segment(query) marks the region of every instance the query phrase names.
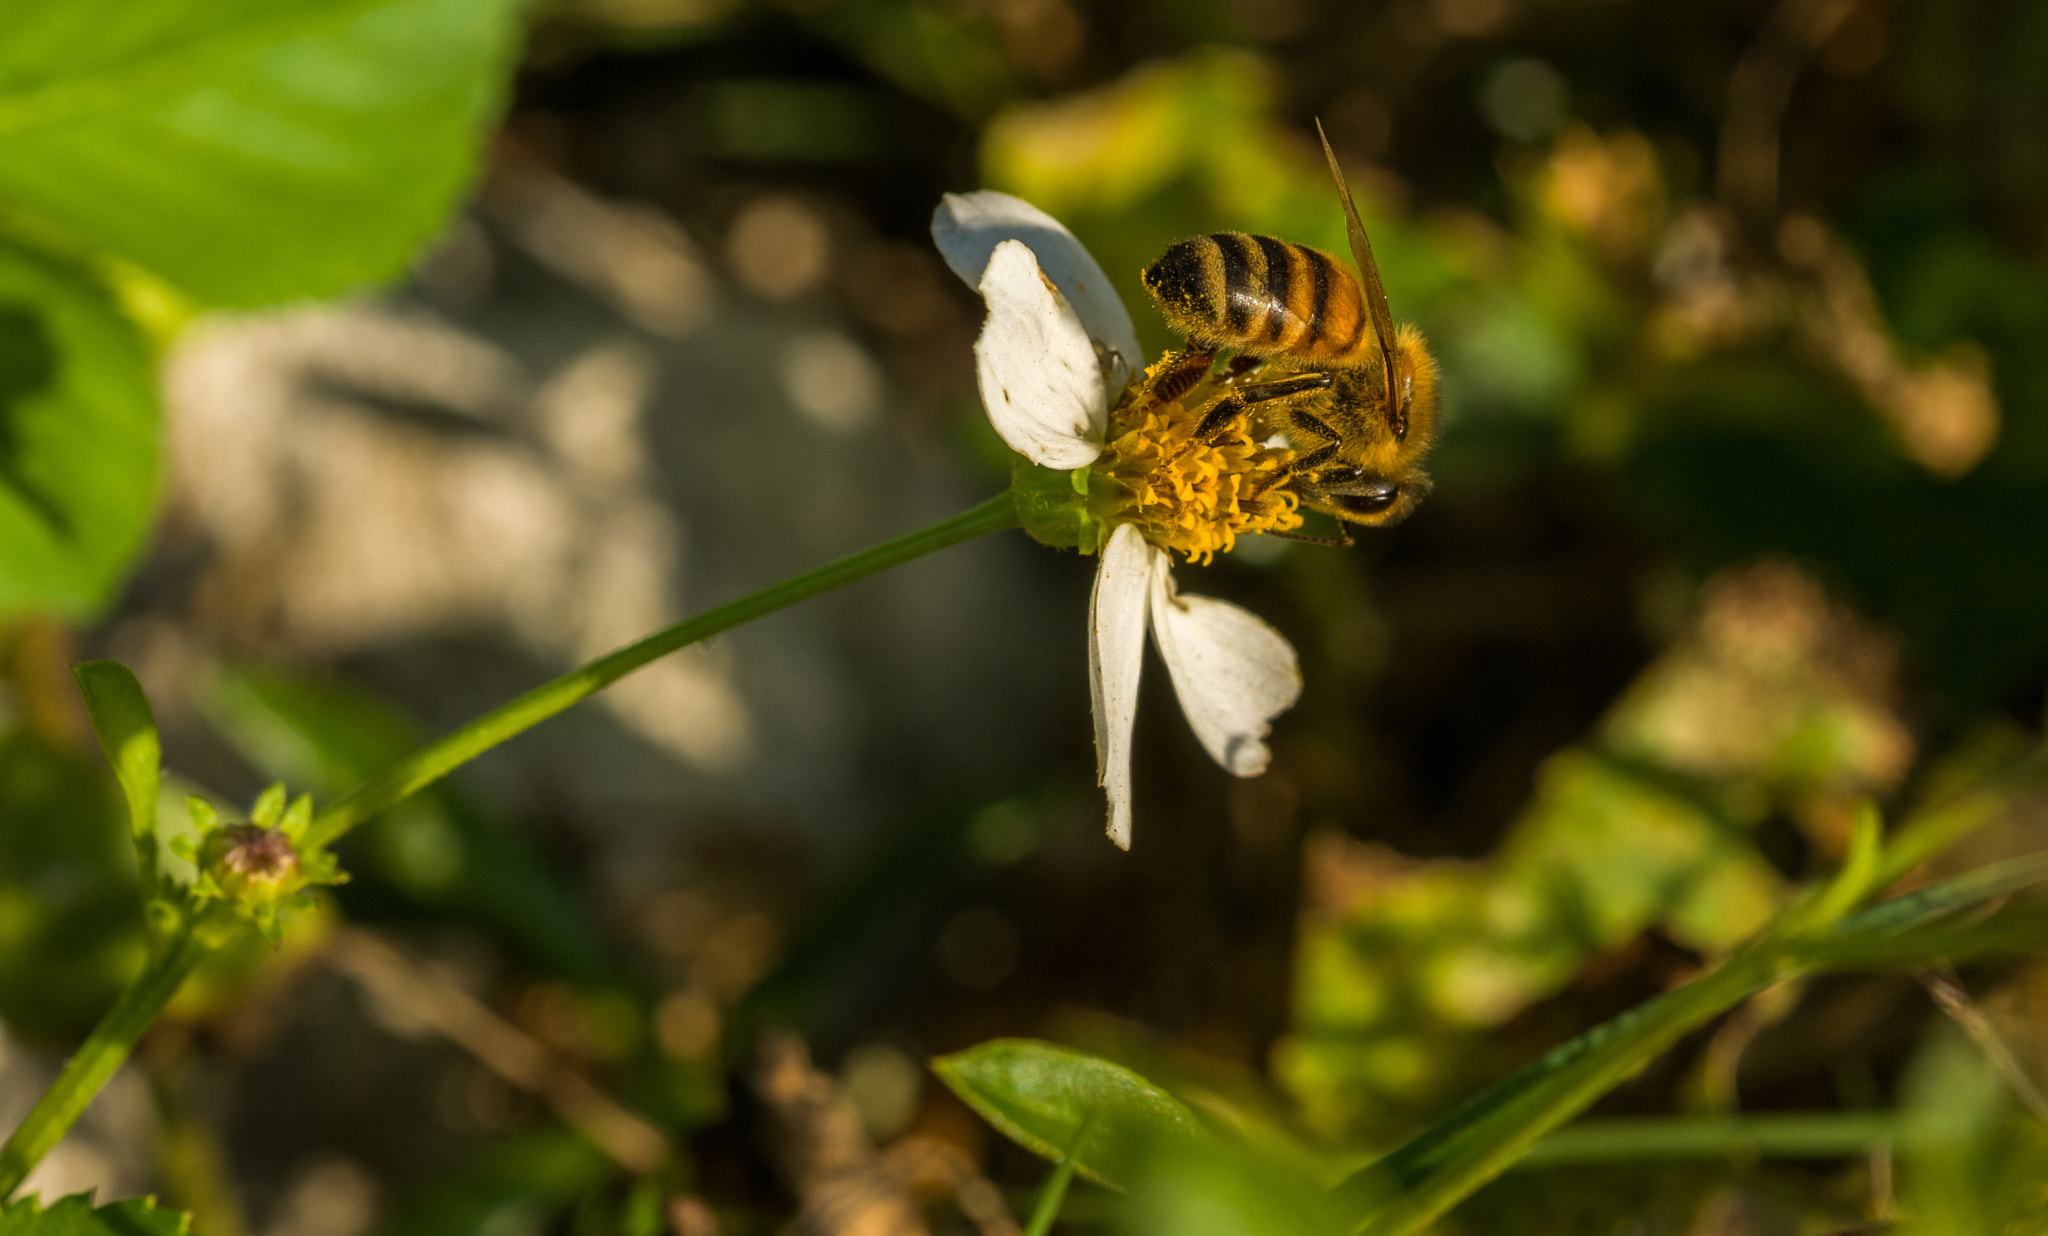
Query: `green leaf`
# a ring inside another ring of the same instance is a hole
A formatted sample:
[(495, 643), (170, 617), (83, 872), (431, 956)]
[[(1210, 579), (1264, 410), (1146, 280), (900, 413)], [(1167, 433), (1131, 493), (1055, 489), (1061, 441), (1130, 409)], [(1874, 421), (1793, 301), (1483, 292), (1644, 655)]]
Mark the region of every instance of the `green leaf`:
[(0, 615), (31, 610), (55, 611), (72, 618), (90, 618), (100, 606), (141, 543), (151, 508), (157, 455), (157, 403), (148, 355), (133, 326), (82, 271), (0, 242)]
[(128, 257), (208, 304), (243, 305), (325, 295), (391, 277), (441, 225), (472, 173), (479, 134), (498, 109), (516, 33), (516, 0), (20, 0), (9, 6), (6, 39), (0, 42), (0, 196), (82, 243)]
[(1113, 1063), (1034, 1040), (998, 1039), (932, 1062), (935, 1073), (964, 1101), (1010, 1139), (1053, 1162), (1072, 1156), (1079, 1174), (1099, 1183), (1126, 1188), (1147, 1150), (1158, 1142), (1200, 1137), (1202, 1129), (1186, 1106), (1135, 1072)]
[(44, 1209), (33, 1195), (0, 1208), (0, 1236), (188, 1236), (190, 1216), (184, 1212), (157, 1208), (152, 1199), (130, 1199), (94, 1208), (90, 1193), (64, 1197)]
[[(140, 840), (154, 836), (161, 772), (161, 744), (147, 698), (130, 670), (115, 660), (84, 661), (73, 668), (100, 744), (121, 786), (129, 813), (131, 834)], [(154, 843), (144, 853), (154, 854)]]
[(12, 1035), (59, 1041), (84, 1032), (143, 963), (145, 950), (127, 815), (99, 762), (77, 757), (22, 731), (0, 738), (0, 1017)]

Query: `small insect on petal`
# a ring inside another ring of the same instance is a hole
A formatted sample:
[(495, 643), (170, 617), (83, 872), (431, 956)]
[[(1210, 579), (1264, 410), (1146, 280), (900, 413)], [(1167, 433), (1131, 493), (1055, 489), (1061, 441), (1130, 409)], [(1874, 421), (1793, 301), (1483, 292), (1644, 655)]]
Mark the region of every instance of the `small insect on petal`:
[(1099, 784), (1107, 791), (1109, 802), (1107, 831), (1115, 845), (1128, 850), (1131, 838), (1131, 745), (1149, 599), (1155, 577), (1168, 571), (1168, 556), (1145, 541), (1134, 525), (1119, 525), (1101, 554), (1090, 606), (1089, 652), (1091, 696), (1095, 726)]
[(1033, 251), (1041, 268), (1072, 305), (1088, 336), (1114, 355), (1122, 370), (1106, 376), (1111, 389), (1118, 389), (1142, 367), (1142, 353), (1129, 314), (1099, 264), (1061, 223), (1036, 207), (1007, 194), (987, 190), (970, 193), (945, 195), (932, 220), (933, 239), (950, 267), (971, 286), (978, 287), (994, 249), (1005, 240), (1019, 240)]
[(1240, 778), (1263, 774), (1271, 756), (1265, 741), (1272, 719), (1299, 698), (1302, 682), (1295, 652), (1284, 637), (1258, 617), (1237, 606), (1213, 598), (1179, 595), (1169, 573), (1161, 572), (1153, 578), (1150, 611), (1153, 634), (1187, 718), (1202, 745), (1221, 767)]
[(1086, 466), (1100, 456), (1107, 420), (1107, 388), (1089, 339), (1064, 296), (1042, 276), (1032, 251), (1014, 239), (997, 245), (979, 286), (989, 314), (974, 348), (980, 392), (993, 427), (1010, 447), (1039, 465), (1064, 471)]

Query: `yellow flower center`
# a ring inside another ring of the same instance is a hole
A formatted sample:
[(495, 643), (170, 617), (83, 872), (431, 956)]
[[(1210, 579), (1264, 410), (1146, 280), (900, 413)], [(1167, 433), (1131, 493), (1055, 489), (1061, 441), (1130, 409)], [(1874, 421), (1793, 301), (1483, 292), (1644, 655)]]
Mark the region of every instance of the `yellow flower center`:
[(1111, 520), (1136, 524), (1148, 541), (1206, 564), (1218, 552), (1231, 550), (1238, 535), (1291, 530), (1304, 523), (1297, 511), (1298, 499), (1288, 487), (1276, 484), (1293, 451), (1261, 446), (1251, 438), (1250, 417), (1243, 416), (1205, 441), (1194, 435), (1204, 416), (1226, 390), (1218, 377), (1206, 377), (1178, 400), (1162, 401), (1149, 393), (1151, 373), (1131, 386), (1113, 416), (1113, 437), (1094, 470), (1126, 495), (1120, 507), (1104, 512)]

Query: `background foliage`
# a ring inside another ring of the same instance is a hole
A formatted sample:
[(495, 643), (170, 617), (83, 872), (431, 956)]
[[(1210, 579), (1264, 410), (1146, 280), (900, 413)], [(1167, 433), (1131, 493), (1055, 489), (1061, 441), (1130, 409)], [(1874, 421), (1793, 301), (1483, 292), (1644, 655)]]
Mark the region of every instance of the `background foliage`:
[[(1002, 1229), (990, 1194), (1024, 1216), (1046, 1168), (981, 1121), (1080, 1168), (1060, 1221), (1076, 1229), (1317, 1231), (1357, 1219), (1322, 1190), (1573, 1037), (1714, 967), (1816, 882), (1856, 871), (1860, 803), (1900, 827), (1981, 800), (1987, 822), (1901, 890), (2041, 848), (2042, 801), (2029, 776), (2048, 670), (2048, 229), (2048, 18), (2025, 2), (1496, 0), (1101, 0), (556, 0), (268, 0), (206, 5), (31, 2), (0, 37), (0, 932), (0, 1111), (19, 1111), (145, 955), (122, 805), (62, 667), (89, 654), (134, 663), (163, 722), (168, 796), (246, 803), (273, 778), (328, 801), (435, 731), (664, 621), (966, 505), (1005, 480), (966, 360), (980, 308), (930, 253), (924, 229), (939, 192), (985, 185), (1021, 194), (1068, 222), (1122, 284), (1148, 348), (1169, 343), (1135, 275), (1172, 238), (1229, 227), (1343, 249), (1310, 120), (1322, 119), (1357, 188), (1398, 316), (1421, 324), (1444, 366), (1448, 421), (1433, 498), (1408, 524), (1347, 551), (1250, 545), (1193, 584), (1263, 613), (1301, 649), (1308, 687), (1262, 780), (1227, 784), (1175, 723), (1140, 726), (1138, 849), (1118, 856), (1096, 834), (1080, 640), (1089, 564), (1004, 543), (960, 550), (683, 657), (369, 824), (342, 852), (353, 877), (271, 947), (253, 939), (210, 960), (114, 1087), (0, 1230), (123, 1230), (172, 1218), (52, 1201), (74, 1188), (160, 1196), (205, 1233), (633, 1231)], [(2016, 1231), (2042, 1226), (2038, 913), (2021, 899), (1986, 917), (1848, 923), (1825, 964), (1701, 1022), (1596, 1109), (1602, 1124), (1569, 1131), (1442, 1220), (1451, 1231), (1826, 1232), (1899, 1216), (1917, 1231)], [(1095, 1127), (1031, 1087), (1071, 1066), (1130, 1100), (1108, 1166), (1058, 1137)]]

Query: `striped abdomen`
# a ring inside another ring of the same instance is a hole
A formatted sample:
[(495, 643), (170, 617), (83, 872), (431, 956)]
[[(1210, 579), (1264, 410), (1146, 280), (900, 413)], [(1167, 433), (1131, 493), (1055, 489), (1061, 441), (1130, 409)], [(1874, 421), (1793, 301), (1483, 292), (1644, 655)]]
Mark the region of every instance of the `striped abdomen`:
[(1268, 236), (1220, 233), (1178, 241), (1142, 272), (1142, 279), (1165, 315), (1193, 341), (1212, 346), (1227, 346), (1249, 354), (1341, 365), (1378, 357), (1359, 281), (1342, 263), (1325, 252)]

